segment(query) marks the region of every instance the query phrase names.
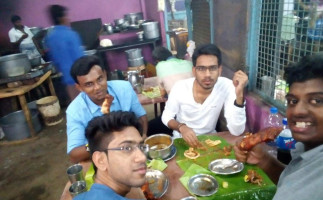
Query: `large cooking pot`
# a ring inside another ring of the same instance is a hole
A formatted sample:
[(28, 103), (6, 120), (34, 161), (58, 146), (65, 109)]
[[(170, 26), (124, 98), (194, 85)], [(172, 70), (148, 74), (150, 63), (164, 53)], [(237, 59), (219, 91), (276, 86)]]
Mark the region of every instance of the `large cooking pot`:
[(158, 22), (146, 22), (142, 24), (144, 32), (144, 37), (147, 39), (152, 39), (160, 37)]
[(17, 76), (22, 75), (28, 73), (31, 69), (31, 64), (29, 60), (27, 55), (22, 53), (18, 53), (20, 54), (15, 54), (3, 56), (0, 57), (0, 78), (5, 78)]
[(130, 49), (125, 51), (128, 59), (134, 59), (141, 58), (142, 56), (142, 49), (136, 48), (134, 49)]

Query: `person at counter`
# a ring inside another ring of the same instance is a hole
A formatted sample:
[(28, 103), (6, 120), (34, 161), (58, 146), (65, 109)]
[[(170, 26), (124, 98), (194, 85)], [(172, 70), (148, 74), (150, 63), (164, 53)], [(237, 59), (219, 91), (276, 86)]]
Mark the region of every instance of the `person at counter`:
[(8, 34), (9, 36), (10, 41), (14, 48), (15, 49), (19, 49), (20, 52), (23, 53), (27, 54), (29, 59), (31, 59), (38, 56), (41, 56), (39, 51), (35, 45), (33, 41), (33, 35), (29, 28), (29, 27), (26, 26), (22, 24), (22, 22), (21, 17), (17, 15), (13, 15), (11, 18), (11, 21), (14, 27), (10, 29)]
[(75, 61), (79, 58), (84, 55), (84, 51), (81, 40), (79, 35), (69, 27), (69, 20), (67, 16), (67, 8), (60, 5), (51, 5), (48, 9), (51, 19), (54, 25), (54, 27), (45, 38), (45, 43), (48, 53), (49, 57), (57, 68), (59, 72), (61, 72), (63, 76), (62, 79), (63, 84), (66, 85), (66, 90), (69, 97), (69, 102), (75, 98), (79, 92), (75, 89), (74, 85), (75, 83), (73, 79), (69, 74), (71, 67)]
[(110, 109), (111, 112), (120, 110), (134, 112), (143, 126), (143, 136), (146, 137), (148, 120), (147, 119), (146, 112), (140, 103), (137, 96), (129, 82), (120, 80), (108, 81), (105, 69), (100, 64), (100, 60), (95, 56), (84, 56), (76, 60), (71, 69), (71, 75), (76, 83), (75, 86), (81, 93), (71, 102), (66, 111), (67, 127), (67, 152), (69, 155), (72, 162), (76, 163), (90, 158), (90, 154), (86, 150), (86, 145), (88, 142), (85, 137), (85, 129), (89, 121), (94, 117), (103, 115), (101, 108), (107, 94), (108, 94), (114, 97)]
[(98, 117), (93, 118), (89, 123), (86, 129), (86, 137), (89, 143), (89, 147), (93, 164), (95, 169), (95, 180), (90, 190), (75, 197), (74, 200), (111, 199), (117, 200), (128, 199), (124, 197), (132, 187), (141, 187), (146, 181), (145, 177), (147, 168), (146, 163), (146, 154), (148, 151), (149, 147), (143, 143), (142, 133), (142, 127), (135, 115), (130, 112), (125, 112), (117, 111)]
[[(167, 48), (161, 46), (155, 48), (152, 53), (152, 57), (157, 63), (156, 67), (156, 71), (157, 75), (159, 88), (162, 96), (166, 96), (170, 93), (171, 89), (175, 83), (179, 80), (186, 79), (192, 77), (192, 62), (185, 60), (175, 58), (172, 54)], [(172, 134), (172, 129), (170, 129), (162, 123), (161, 116), (156, 118), (149, 121), (148, 126), (148, 136), (155, 134), (160, 133)]]
[(224, 115), (227, 121), (227, 126), (231, 134), (238, 136), (243, 133), (245, 128), (246, 116), (244, 104), (244, 88), (248, 82), (248, 78), (246, 74), (240, 70), (234, 73), (233, 80), (224, 77), (220, 77), (222, 71), (221, 60), (221, 53), (217, 46), (212, 44), (207, 44), (195, 49), (192, 59), (193, 61), (193, 78), (178, 81), (173, 87), (169, 95), (162, 117), (163, 123), (173, 130), (173, 137), (182, 137), (190, 146), (195, 147), (200, 145), (196, 135), (215, 132), (215, 129), (222, 107), (224, 107)]
[(273, 181), (278, 184), (276, 193), (273, 199), (278, 200), (282, 199), (287, 200), (323, 199), (323, 191), (317, 188), (323, 181), (322, 171), (323, 171), (323, 87), (323, 59), (322, 55), (317, 55), (304, 57), (299, 63), (294, 64), (289, 67), (285, 68), (285, 77), (286, 81), (289, 86), (289, 91), (286, 96), (287, 102), (287, 106), (286, 113), (290, 130), (294, 139), (298, 142), (295, 149), (291, 151), (292, 159), (290, 163), (286, 166), (284, 165), (262, 148), (262, 144), (258, 144), (249, 151), (241, 151), (237, 144), (234, 148), (236, 157), (239, 161), (257, 165), (266, 172)]

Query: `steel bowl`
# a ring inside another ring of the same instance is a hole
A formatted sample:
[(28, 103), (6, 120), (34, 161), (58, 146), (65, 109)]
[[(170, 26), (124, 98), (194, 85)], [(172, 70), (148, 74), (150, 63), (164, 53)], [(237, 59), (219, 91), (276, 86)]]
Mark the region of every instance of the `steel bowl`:
[(149, 145), (150, 148), (148, 154), (150, 158), (155, 159), (159, 158), (164, 159), (166, 159), (171, 153), (171, 148), (173, 144), (173, 140), (172, 140), (171, 136), (170, 136), (166, 134), (155, 134), (157, 135), (153, 135), (145, 139), (144, 143)]
[(160, 198), (165, 194), (167, 190), (169, 185), (169, 181), (165, 174), (162, 172), (158, 170), (150, 169), (148, 169), (146, 173), (146, 181), (148, 182), (149, 186), (149, 191), (155, 196), (153, 197), (158, 199)]
[(138, 67), (144, 65), (144, 58), (142, 57), (134, 59), (128, 59), (128, 67)]
[(212, 195), (217, 192), (218, 188), (218, 183), (214, 177), (210, 175), (206, 174), (197, 174), (189, 179), (188, 184), (188, 188), (190, 191), (190, 192), (195, 194), (199, 196), (208, 196)]

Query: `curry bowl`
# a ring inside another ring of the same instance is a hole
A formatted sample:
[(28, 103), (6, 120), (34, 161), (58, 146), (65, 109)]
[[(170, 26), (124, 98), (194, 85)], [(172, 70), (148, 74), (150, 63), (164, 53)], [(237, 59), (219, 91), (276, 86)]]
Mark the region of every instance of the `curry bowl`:
[(173, 144), (173, 140), (172, 140), (171, 136), (170, 136), (166, 134), (158, 134), (150, 136), (149, 137), (145, 139), (144, 143), (149, 145), (149, 150), (148, 154), (151, 159), (158, 159), (156, 158), (166, 159), (171, 153), (171, 148)]

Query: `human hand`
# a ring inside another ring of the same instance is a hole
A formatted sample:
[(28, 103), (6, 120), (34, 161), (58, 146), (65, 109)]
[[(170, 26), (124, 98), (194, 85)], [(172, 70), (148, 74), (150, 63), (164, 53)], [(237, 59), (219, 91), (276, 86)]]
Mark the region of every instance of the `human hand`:
[(23, 39), (27, 38), (29, 36), (27, 35), (29, 34), (25, 33), (20, 37)]
[(197, 147), (201, 144), (200, 143), (197, 138), (195, 133), (192, 129), (185, 125), (180, 127), (180, 132), (182, 135), (183, 139), (187, 142), (189, 146), (193, 147)]
[[(248, 83), (248, 77), (243, 71), (239, 70), (240, 71), (235, 72), (232, 80), (234, 85), (237, 98), (237, 103), (239, 104), (243, 104), (243, 92), (244, 88)], [(239, 101), (241, 100), (242, 102)]]
[(250, 150), (248, 151), (242, 150), (238, 147), (240, 147), (240, 141), (238, 141), (234, 146), (234, 150), (236, 158), (238, 161), (251, 164), (257, 164), (259, 163), (268, 156), (268, 153), (264, 150), (263, 145), (264, 144), (259, 144), (255, 146)]

